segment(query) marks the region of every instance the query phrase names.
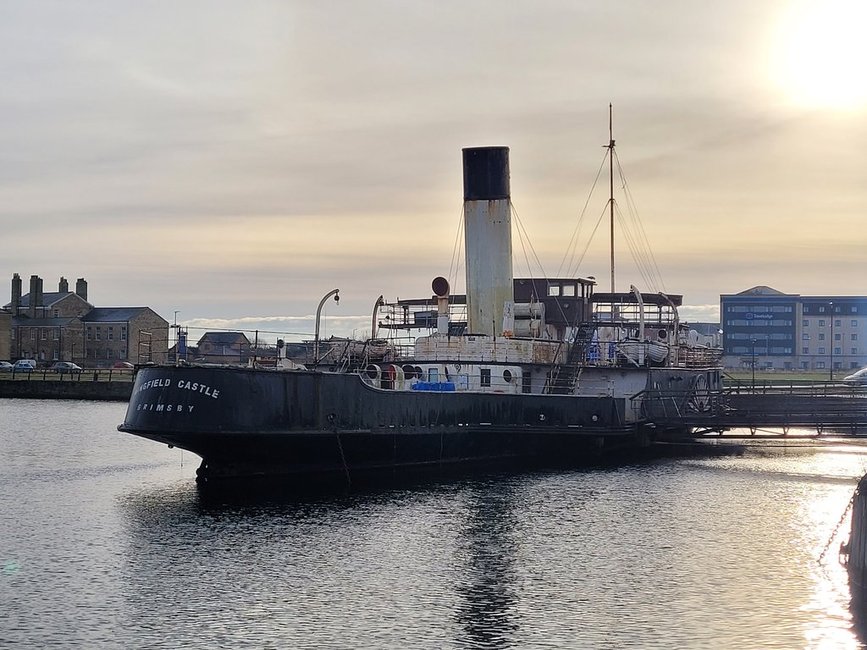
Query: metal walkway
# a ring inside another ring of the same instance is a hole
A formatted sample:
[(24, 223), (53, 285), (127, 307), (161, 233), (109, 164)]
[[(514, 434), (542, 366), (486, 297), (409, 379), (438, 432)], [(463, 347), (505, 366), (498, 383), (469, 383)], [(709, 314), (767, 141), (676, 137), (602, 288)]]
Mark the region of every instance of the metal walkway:
[(832, 432), (836, 435), (867, 435), (867, 387), (852, 387), (835, 383), (822, 382), (785, 386), (730, 387), (689, 400), (688, 409), (678, 409), (672, 406), (678, 402), (671, 393), (644, 393), (654, 425), (665, 429), (681, 427), (692, 429), (696, 435), (718, 434), (737, 429), (749, 429), (753, 434), (760, 429), (779, 429), (782, 434), (789, 434), (790, 429), (813, 429), (818, 434)]

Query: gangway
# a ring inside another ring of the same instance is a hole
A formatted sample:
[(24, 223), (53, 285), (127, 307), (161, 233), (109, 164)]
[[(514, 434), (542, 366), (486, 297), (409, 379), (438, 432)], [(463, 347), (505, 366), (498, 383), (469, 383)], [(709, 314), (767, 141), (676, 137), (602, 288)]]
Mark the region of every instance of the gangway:
[(737, 429), (748, 429), (753, 434), (760, 429), (780, 429), (785, 436), (792, 429), (814, 429), (818, 435), (831, 431), (836, 435), (867, 435), (867, 388), (828, 382), (816, 382), (785, 386), (751, 386), (737, 385), (695, 396), (687, 402), (687, 408), (678, 409), (676, 405), (683, 403), (683, 396), (670, 391), (645, 391), (637, 396), (641, 398), (645, 412), (655, 428), (665, 431), (688, 429), (695, 435), (722, 434)]

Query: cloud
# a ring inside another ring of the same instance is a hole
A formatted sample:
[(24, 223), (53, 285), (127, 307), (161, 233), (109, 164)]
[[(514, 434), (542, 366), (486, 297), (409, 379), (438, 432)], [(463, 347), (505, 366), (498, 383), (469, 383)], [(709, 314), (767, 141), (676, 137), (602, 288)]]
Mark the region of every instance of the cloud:
[[(836, 292), (858, 295), (867, 233), (861, 226), (867, 207), (862, 171), (867, 165), (867, 122), (862, 116), (798, 110), (782, 101), (768, 78), (768, 41), (779, 6), (737, 0), (717, 6), (678, 0), (663, 7), (637, 2), (599, 4), (549, 0), (536, 3), (404, 3), (391, 0), (337, 4), (258, 2), (252, 9), (228, 2), (96, 2), (75, 6), (33, 0), (9, 6), (0, 25), (0, 68), (5, 82), (0, 107), (0, 219), (3, 230), (1, 274), (86, 277), (99, 304), (147, 304), (165, 313), (231, 318), (253, 313), (310, 313), (326, 290), (341, 287), (346, 313), (365, 313), (380, 292), (391, 298), (426, 295), (432, 276), (448, 274), (462, 206), (461, 147), (497, 144), (511, 147), (513, 201), (546, 273), (556, 270), (601, 161), (608, 135), (608, 102), (614, 102), (617, 149), (666, 289), (696, 304), (713, 304), (721, 293), (761, 284), (785, 284), (788, 291), (819, 292), (833, 280)], [(608, 248), (601, 226), (577, 274), (606, 277)], [(645, 284), (618, 237), (618, 282)], [(526, 265), (516, 237), (516, 269)], [(616, 39), (630, 46), (608, 47)]]

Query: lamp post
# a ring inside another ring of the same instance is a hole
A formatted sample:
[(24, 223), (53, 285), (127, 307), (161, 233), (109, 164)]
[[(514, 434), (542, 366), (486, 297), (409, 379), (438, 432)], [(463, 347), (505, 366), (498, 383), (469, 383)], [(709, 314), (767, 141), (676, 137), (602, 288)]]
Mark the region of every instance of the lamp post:
[(834, 324), (833, 301), (829, 301), (830, 317), (830, 345), (829, 349), (830, 353), (829, 378), (829, 382), (833, 382), (833, 374), (834, 352)]
[(178, 333), (177, 316), (180, 310), (174, 310), (174, 322), (173, 326), (175, 342), (175, 349), (174, 360), (176, 364), (179, 360), (178, 351), (179, 353), (178, 346), (178, 339), (179, 341)]
[(756, 341), (753, 337), (751, 340), (751, 359), (752, 381), (752, 389), (755, 390), (755, 347)]

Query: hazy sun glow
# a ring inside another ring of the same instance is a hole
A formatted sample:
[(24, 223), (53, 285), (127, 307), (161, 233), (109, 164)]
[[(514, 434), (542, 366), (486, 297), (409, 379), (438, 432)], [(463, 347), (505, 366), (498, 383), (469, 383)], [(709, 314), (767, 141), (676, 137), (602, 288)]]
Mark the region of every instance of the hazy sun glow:
[(852, 110), (867, 106), (867, 75), (864, 68), (867, 61), (867, 4), (864, 0), (813, 0), (794, 3), (779, 24), (773, 55), (773, 75), (792, 102), (804, 107)]

